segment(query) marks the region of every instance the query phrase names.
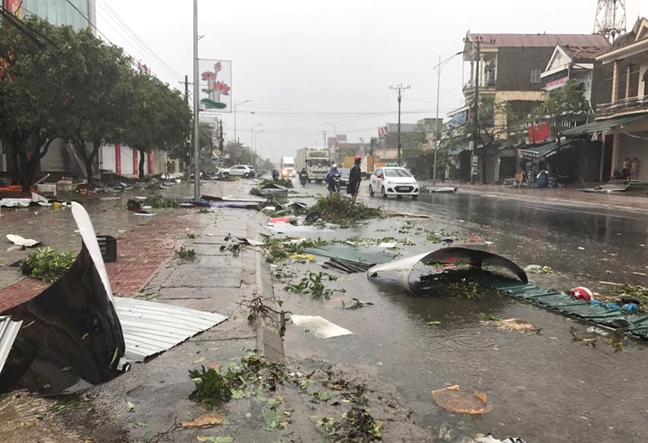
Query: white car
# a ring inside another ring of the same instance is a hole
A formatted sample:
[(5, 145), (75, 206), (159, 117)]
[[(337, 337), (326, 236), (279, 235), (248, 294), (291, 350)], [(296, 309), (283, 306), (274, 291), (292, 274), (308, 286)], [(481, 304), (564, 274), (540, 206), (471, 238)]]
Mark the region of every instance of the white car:
[(419, 186), (415, 178), (407, 169), (400, 167), (384, 167), (375, 170), (370, 179), (369, 192), (372, 197), (377, 191), (384, 199), (391, 195), (395, 195), (399, 197), (405, 195), (410, 196), (414, 199), (418, 198), (419, 192)]
[(233, 167), (221, 169), (221, 173), (226, 177), (231, 175), (232, 176), (240, 176), (244, 178), (252, 178), (255, 176), (255, 172), (252, 166), (246, 165), (234, 165)]

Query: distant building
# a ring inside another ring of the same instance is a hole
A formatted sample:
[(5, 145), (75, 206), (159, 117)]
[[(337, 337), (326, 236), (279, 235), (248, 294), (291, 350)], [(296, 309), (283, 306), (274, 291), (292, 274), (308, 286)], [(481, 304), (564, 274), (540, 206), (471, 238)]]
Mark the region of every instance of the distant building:
[(88, 27), (94, 32), (96, 32), (96, 0), (4, 0), (6, 4), (22, 3), (22, 12), (23, 16), (35, 15), (45, 19), (49, 22), (55, 25), (69, 25), (78, 30)]
[[(512, 113), (520, 119), (525, 120), (533, 109), (546, 98), (546, 91), (542, 76), (557, 46), (564, 47), (604, 48), (610, 45), (604, 36), (587, 34), (484, 34), (467, 32), (466, 36), (463, 55), (465, 63), (469, 63), (469, 78), (463, 88), (466, 106), (452, 112), (452, 125), (459, 126), (474, 118), (472, 114), (476, 89), (478, 85), (481, 99), (490, 103), (491, 116), (486, 116), (486, 124), (496, 140), (505, 141), (509, 136), (507, 114), (502, 111), (500, 105), (509, 102)], [(501, 162), (499, 148), (502, 143), (493, 143), (487, 148), (484, 174), (488, 183), (500, 181), (499, 166)], [(481, 166), (481, 159), (476, 160), (465, 154), (466, 150), (470, 151), (471, 143), (462, 144), (453, 152), (460, 160), (461, 179), (470, 179), (465, 173), (470, 173), (471, 169), (467, 162)], [(479, 57), (476, 51), (480, 45)]]
[(562, 133), (573, 138), (582, 138), (599, 140), (602, 145), (600, 156), (600, 180), (606, 180), (622, 174), (624, 158), (639, 159), (638, 180), (648, 184), (648, 18), (639, 18), (632, 30), (617, 39), (610, 50), (596, 57), (596, 62), (612, 69), (612, 75), (605, 84), (611, 95), (608, 103), (597, 103), (594, 122), (566, 130)]

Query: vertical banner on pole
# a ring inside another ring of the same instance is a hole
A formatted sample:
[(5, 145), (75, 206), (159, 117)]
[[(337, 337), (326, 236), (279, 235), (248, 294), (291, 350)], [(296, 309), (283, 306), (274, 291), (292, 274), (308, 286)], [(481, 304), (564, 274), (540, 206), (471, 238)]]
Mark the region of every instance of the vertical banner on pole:
[(223, 60), (214, 60), (200, 59), (199, 63), (201, 79), (200, 84), (200, 104), (207, 110), (218, 110), (219, 112), (232, 113), (232, 92), (231, 88), (232, 82), (231, 61)]

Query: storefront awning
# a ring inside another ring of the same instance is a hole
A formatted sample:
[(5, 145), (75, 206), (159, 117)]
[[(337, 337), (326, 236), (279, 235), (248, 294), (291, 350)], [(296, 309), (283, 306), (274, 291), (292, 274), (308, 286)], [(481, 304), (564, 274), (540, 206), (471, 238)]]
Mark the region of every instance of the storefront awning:
[(572, 128), (562, 131), (561, 134), (565, 136), (574, 136), (594, 133), (597, 132), (607, 131), (630, 123), (643, 118), (648, 118), (648, 114), (643, 114), (641, 115), (635, 115), (597, 121)]
[[(535, 152), (541, 157), (547, 158), (553, 156), (557, 152), (559, 147), (558, 142), (553, 142), (540, 146), (527, 148), (527, 150)], [(562, 150), (570, 148), (574, 146), (568, 142), (567, 143), (563, 141), (560, 145), (560, 149)]]

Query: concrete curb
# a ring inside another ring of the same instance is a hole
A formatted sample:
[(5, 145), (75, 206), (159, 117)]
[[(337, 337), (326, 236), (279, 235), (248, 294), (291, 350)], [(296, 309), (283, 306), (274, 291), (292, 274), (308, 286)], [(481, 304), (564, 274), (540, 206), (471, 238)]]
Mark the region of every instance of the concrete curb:
[[(257, 340), (257, 349), (259, 353), (271, 361), (276, 362), (283, 360), (284, 356), (283, 338), (280, 333), (281, 319), (277, 316), (272, 320), (265, 318), (260, 318), (257, 322), (256, 326)], [(281, 307), (276, 302), (272, 277), (272, 272), (270, 266), (265, 259), (263, 252), (257, 248), (255, 251), (255, 258), (257, 295), (272, 301), (269, 307), (276, 311), (281, 311)], [(260, 232), (264, 230), (263, 221), (265, 220), (261, 214), (257, 214), (248, 226), (248, 237), (252, 239), (260, 240)]]

